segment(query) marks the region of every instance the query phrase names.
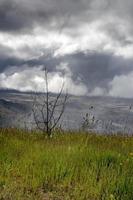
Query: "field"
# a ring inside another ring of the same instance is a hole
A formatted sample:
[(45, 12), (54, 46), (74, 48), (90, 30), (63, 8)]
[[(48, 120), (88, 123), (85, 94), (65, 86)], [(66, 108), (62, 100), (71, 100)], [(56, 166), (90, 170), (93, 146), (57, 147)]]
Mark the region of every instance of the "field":
[(0, 132), (0, 199), (3, 200), (133, 200), (133, 137), (123, 136), (109, 136), (84, 133), (57, 133), (50, 139), (40, 133), (26, 133), (25, 131), (13, 129), (1, 129)]

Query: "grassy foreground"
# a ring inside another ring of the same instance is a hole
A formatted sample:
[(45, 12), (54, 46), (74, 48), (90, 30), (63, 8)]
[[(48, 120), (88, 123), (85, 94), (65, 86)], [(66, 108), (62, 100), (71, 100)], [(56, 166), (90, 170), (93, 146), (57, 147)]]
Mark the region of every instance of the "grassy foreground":
[(9, 129), (9, 130), (0, 130), (0, 200), (53, 200), (133, 200), (133, 137), (109, 136), (100, 136), (92, 134), (78, 133), (57, 134), (51, 139), (46, 139), (43, 135), (35, 133), (25, 133), (19, 130)]

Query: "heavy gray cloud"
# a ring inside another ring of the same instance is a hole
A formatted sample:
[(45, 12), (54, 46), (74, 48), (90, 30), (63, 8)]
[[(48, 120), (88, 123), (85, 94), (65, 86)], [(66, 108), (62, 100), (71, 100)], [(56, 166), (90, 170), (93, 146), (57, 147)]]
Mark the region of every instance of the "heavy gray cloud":
[(105, 22), (108, 20), (115, 23), (115, 19), (122, 18), (124, 23), (125, 21), (128, 25), (132, 20), (132, 14), (133, 4), (132, 0), (126, 0), (128, 1), (120, 0), (116, 0), (115, 2), (111, 0), (67, 0), (37, 0), (39, 1), (31, 0), (0, 0), (0, 29), (4, 31), (18, 31), (24, 29), (29, 29), (34, 28), (37, 24), (43, 26), (43, 25), (56, 28), (63, 25), (68, 26), (79, 26), (85, 22), (91, 22), (100, 19), (100, 18), (105, 20)]
[[(13, 88), (24, 90), (25, 89), (41, 89), (34, 80), (35, 72), (41, 79), (41, 70), (43, 72), (44, 68), (47, 67), (51, 75), (54, 74), (54, 77), (61, 79), (65, 76), (68, 87), (70, 87), (69, 81), (74, 89), (74, 86), (78, 92), (74, 94), (81, 94), (125, 96), (133, 96), (128, 93), (133, 94), (132, 89), (128, 83), (128, 77), (132, 80), (133, 62), (133, 30), (132, 26), (133, 12), (133, 0), (116, 0), (115, 2), (111, 0), (37, 0), (1, 0), (0, 5), (0, 87), (9, 87), (9, 85)], [(28, 81), (26, 73), (31, 75), (29, 81)], [(121, 83), (121, 79), (125, 84), (125, 88)], [(16, 77), (15, 73), (20, 73)], [(70, 93), (74, 92), (73, 88)], [(79, 85), (79, 89), (75, 86)], [(51, 79), (54, 81), (58, 79)], [(35, 79), (39, 81), (39, 78)]]
[[(57, 57), (53, 57), (50, 55), (39, 57), (39, 59), (23, 60), (12, 60), (6, 59), (7, 63), (5, 61), (4, 63), (4, 67), (8, 69), (9, 70), (6, 70), (1, 71), (1, 73), (5, 71), (6, 75), (6, 79), (9, 75), (9, 77), (17, 72), (22, 73), (20, 72), (24, 70), (23, 66), (26, 65), (25, 69), (25, 72), (36, 71), (32, 73), (31, 74), (31, 75), (37, 73), (37, 66), (39, 69), (39, 75), (40, 73), (44, 74), (43, 70), (46, 66), (50, 73), (60, 74), (61, 77), (64, 77), (68, 75), (68, 70), (65, 69), (67, 68), (60, 67), (59, 66), (64, 63), (65, 65), (67, 62), (67, 67), (71, 73), (71, 79), (76, 83), (77, 79), (80, 79), (80, 82), (84, 84), (88, 89), (86, 94), (89, 94), (98, 87), (102, 88), (105, 90), (106, 94), (108, 93), (110, 89), (110, 85), (109, 83), (113, 80), (115, 76), (127, 75), (133, 71), (132, 64), (133, 64), (133, 60), (131, 59), (125, 59), (121, 57), (116, 57), (111, 54), (102, 54), (94, 52), (92, 54), (91, 52), (86, 54), (82, 52), (78, 52), (73, 54)], [(26, 83), (28, 86), (28, 79), (26, 82), (24, 78), (23, 78), (22, 82)], [(33, 88), (31, 89), (36, 89), (33, 83)], [(14, 69), (15, 63), (17, 63), (17, 65)], [(2, 62), (2, 66), (3, 68), (3, 63)], [(18, 89), (18, 85), (16, 88)], [(9, 65), (10, 62), (10, 67)], [(41, 65), (41, 70), (40, 68)]]
[(77, 17), (81, 14), (86, 10), (86, 5), (87, 1), (82, 1), (84, 2), (77, 0), (78, 1), (72, 0), (67, 0), (69, 1), (61, 0), (55, 0), (57, 1), (49, 0), (50, 1), (44, 0), (37, 0), (39, 1), (31, 0), (21, 0), (23, 1), (15, 0), (2, 0), (0, 3), (0, 29), (3, 31), (17, 31), (29, 29), (34, 28), (38, 22), (38, 25), (43, 25), (51, 27), (51, 28), (58, 27), (58, 25), (63, 25), (65, 20), (67, 19), (69, 15), (73, 17)]

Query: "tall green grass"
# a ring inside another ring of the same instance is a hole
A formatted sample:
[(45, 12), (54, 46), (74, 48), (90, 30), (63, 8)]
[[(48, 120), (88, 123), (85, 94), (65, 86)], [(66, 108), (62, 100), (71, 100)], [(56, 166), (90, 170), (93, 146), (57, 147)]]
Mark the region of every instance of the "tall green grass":
[(22, 200), (20, 199), (28, 200), (50, 200), (48, 199), (64, 200), (133, 200), (133, 137), (110, 136), (80, 133), (68, 133), (60, 134), (56, 133), (50, 140), (40, 133), (25, 133), (24, 131), (13, 129), (0, 130), (0, 200)]

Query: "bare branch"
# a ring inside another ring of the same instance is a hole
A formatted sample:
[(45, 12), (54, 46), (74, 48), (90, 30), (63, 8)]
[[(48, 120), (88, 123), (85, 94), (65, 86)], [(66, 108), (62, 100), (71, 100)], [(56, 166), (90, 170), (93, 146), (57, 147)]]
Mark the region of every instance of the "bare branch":
[(61, 89), (58, 95), (57, 96), (52, 109), (51, 115), (49, 121), (51, 121), (51, 119), (54, 114), (55, 109), (58, 102), (62, 94), (62, 93), (64, 86), (64, 81), (61, 88)]
[(32, 110), (34, 119), (37, 129), (42, 130), (40, 131), (46, 132), (49, 137), (52, 133), (52, 130), (56, 127), (60, 120), (64, 112), (66, 104), (68, 98), (68, 94), (66, 92), (65, 96), (63, 93), (64, 85), (64, 81), (59, 92), (56, 96), (50, 96), (48, 85), (47, 69), (45, 69), (45, 84), (46, 94), (44, 95), (45, 94), (38, 95), (38, 93), (36, 93), (33, 97), (33, 101)]
[(66, 102), (68, 98), (68, 94), (66, 94), (64, 100), (63, 104), (62, 109), (59, 116), (54, 124), (51, 129), (52, 130), (55, 128), (62, 116), (64, 112), (66, 104)]

